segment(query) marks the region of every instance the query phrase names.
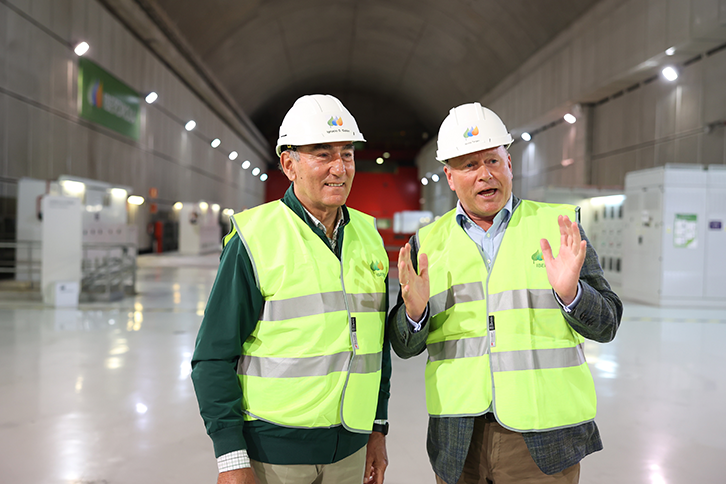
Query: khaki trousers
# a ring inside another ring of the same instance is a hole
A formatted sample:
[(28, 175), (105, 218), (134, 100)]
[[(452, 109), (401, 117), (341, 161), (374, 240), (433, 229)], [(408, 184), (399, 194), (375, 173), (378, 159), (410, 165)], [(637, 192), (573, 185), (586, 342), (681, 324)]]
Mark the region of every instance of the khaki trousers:
[[(471, 445), (467, 456), (462, 474), (457, 484), (512, 484), (516, 483), (537, 484), (577, 484), (579, 480), (580, 468), (579, 463), (572, 466), (559, 473), (552, 475), (544, 474), (534, 462), (521, 434), (506, 429), (494, 421), (489, 421), (483, 417), (476, 417)], [(436, 484), (445, 484), (443, 480), (436, 476)]]
[(352, 455), (332, 464), (324, 465), (276, 465), (250, 460), (253, 469), (258, 481), (262, 484), (362, 484), (365, 469), (366, 457), (366, 445), (364, 447)]

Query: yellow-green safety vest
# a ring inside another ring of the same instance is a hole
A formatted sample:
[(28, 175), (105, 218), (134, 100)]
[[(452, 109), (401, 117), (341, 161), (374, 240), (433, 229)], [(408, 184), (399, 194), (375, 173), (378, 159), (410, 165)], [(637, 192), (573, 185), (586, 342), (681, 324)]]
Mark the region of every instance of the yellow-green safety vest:
[(575, 220), (574, 207), (523, 201), (513, 211), (490, 273), (486, 268), (480, 250), (457, 222), (454, 209), (436, 222), (418, 231), (420, 252), (428, 254), (430, 285), (430, 332), (427, 340), (426, 391), (427, 408), (430, 416), (472, 416), (484, 414), (492, 403), (497, 420), (505, 427), (518, 431), (541, 431), (572, 426), (594, 419), (596, 410), (594, 383), (584, 356), (584, 338), (572, 329), (563, 316), (548, 280), (540, 246), (540, 238), (549, 240), (555, 257), (559, 251), (560, 237), (557, 216), (563, 214)]
[(388, 259), (373, 218), (349, 208), (350, 221), (344, 228), (341, 261), (303, 220), (281, 201), (274, 201), (232, 216), (233, 229), (224, 242), (238, 234), (249, 254), (264, 303), (256, 328), (244, 343), (238, 367), (238, 376), (243, 392), (242, 407), (247, 420), (259, 419), (283, 426), (297, 428), (326, 428), (341, 425), (352, 432), (371, 432), (379, 397), (386, 302), (385, 278), (388, 272)]

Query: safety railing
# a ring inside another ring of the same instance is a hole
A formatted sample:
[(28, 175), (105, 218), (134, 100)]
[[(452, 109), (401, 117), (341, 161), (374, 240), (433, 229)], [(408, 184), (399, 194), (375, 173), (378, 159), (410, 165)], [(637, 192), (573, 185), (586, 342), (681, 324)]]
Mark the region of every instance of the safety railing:
[(129, 243), (84, 243), (83, 247), (81, 293), (81, 297), (86, 300), (120, 300), (126, 295), (134, 295), (136, 284), (136, 268), (137, 248), (135, 244)]
[[(127, 295), (135, 294), (137, 271), (136, 263), (137, 255), (137, 246), (131, 243), (83, 243), (82, 248), (81, 273), (82, 272), (80, 297), (84, 300), (118, 300)], [(1, 290), (40, 290), (41, 270), (42, 263), (41, 256), (41, 241), (0, 241), (0, 273), (14, 274), (14, 279), (2, 280)]]
[(41, 267), (41, 260), (40, 256), (41, 242), (37, 241), (30, 241), (20, 240), (18, 241), (0, 241), (0, 273), (7, 273), (16, 275), (14, 279), (20, 283), (26, 284), (32, 289), (37, 289), (39, 286)]

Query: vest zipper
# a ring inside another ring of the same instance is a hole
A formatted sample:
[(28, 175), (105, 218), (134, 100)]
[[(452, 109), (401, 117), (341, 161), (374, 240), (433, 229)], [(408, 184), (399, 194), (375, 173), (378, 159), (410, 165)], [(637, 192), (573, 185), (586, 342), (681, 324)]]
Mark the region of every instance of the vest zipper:
[(341, 423), (346, 430), (357, 433), (359, 432), (349, 427), (344, 420), (343, 411), (347, 386), (350, 378), (351, 369), (356, 355), (356, 350), (358, 346), (355, 322), (355, 318), (352, 317), (345, 287), (344, 276), (343, 251), (342, 242), (341, 240), (340, 255), (340, 269), (341, 267), (340, 277), (344, 301), (348, 317), (348, 321), (352, 353), (346, 374), (346, 378), (342, 392), (340, 408), (340, 413)]

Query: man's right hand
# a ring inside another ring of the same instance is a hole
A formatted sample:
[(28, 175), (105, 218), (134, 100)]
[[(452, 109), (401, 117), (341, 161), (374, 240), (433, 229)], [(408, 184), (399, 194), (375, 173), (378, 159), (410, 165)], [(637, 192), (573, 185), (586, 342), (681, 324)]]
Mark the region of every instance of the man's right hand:
[(411, 260), (411, 247), (410, 243), (406, 243), (406, 245), (400, 249), (398, 261), (399, 280), (401, 287), (401, 292), (408, 316), (414, 321), (419, 322), (422, 317), (429, 299), (430, 290), (429, 281), (427, 255), (419, 252), (418, 275), (415, 271)]
[(257, 482), (253, 469), (249, 467), (248, 468), (238, 469), (219, 473), (218, 477), (217, 484), (256, 484)]

